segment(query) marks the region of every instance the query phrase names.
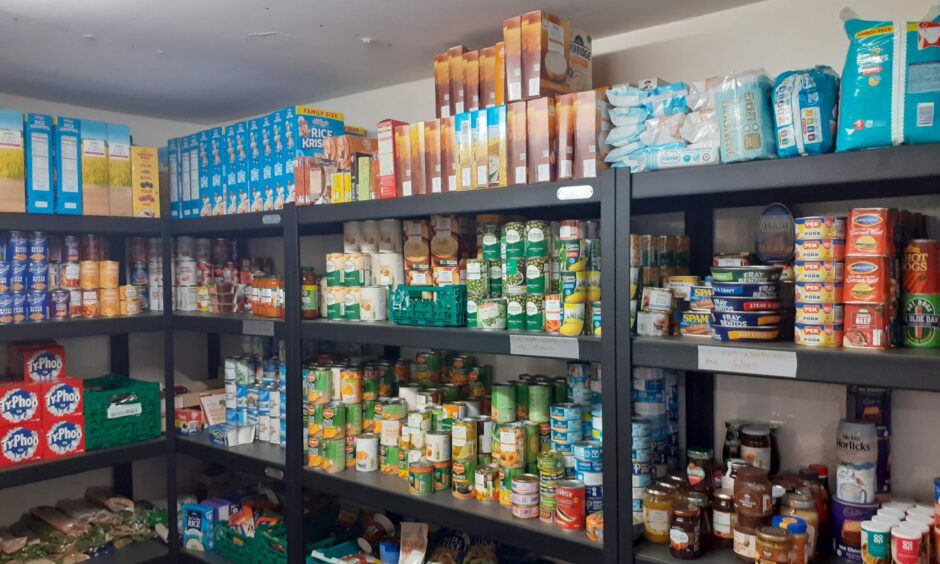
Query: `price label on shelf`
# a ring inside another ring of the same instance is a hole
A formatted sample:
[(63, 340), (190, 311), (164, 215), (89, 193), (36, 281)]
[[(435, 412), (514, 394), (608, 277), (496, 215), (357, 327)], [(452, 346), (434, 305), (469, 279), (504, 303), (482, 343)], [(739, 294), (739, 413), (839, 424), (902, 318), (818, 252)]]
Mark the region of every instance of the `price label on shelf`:
[(277, 225), (281, 223), (281, 214), (266, 214), (262, 216), (262, 225)]
[(556, 196), (558, 200), (575, 200), (588, 199), (593, 196), (593, 187), (590, 185), (573, 185), (560, 187), (556, 190)]
[(698, 370), (725, 373), (756, 374), (789, 378), (796, 378), (797, 372), (797, 357), (794, 351), (780, 351), (742, 348), (698, 345)]
[(274, 321), (256, 320), (243, 320), (242, 327), (242, 334), (245, 335), (258, 336), (273, 337), (275, 334)]
[(515, 355), (547, 357), (552, 358), (568, 358), (575, 359), (579, 358), (579, 342), (576, 338), (566, 337), (523, 335), (510, 334), (510, 354)]

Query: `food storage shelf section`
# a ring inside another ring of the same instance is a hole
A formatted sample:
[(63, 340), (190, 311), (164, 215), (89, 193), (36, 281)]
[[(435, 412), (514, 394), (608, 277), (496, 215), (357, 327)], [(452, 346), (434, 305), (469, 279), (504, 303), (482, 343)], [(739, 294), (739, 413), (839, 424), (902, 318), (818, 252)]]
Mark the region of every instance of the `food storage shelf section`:
[(0, 342), (7, 341), (19, 341), (93, 336), (162, 331), (165, 324), (165, 318), (162, 312), (145, 312), (132, 316), (105, 317), (89, 318), (80, 318), (17, 324), (3, 326), (0, 330)]
[(167, 546), (156, 540), (150, 540), (131, 544), (121, 549), (109, 553), (94, 557), (87, 561), (90, 564), (136, 564), (165, 561), (168, 554)]
[(175, 311), (172, 318), (173, 330), (231, 335), (245, 335), (284, 338), (284, 320), (260, 317), (245, 313), (225, 314), (215, 314), (199, 312), (187, 312)]
[[(644, 542), (633, 547), (635, 562), (647, 564), (675, 564), (682, 561), (671, 555), (667, 544), (653, 544)], [(731, 550), (711, 550), (696, 560), (696, 564), (734, 564), (742, 562)], [(825, 555), (818, 558), (814, 558), (813, 562), (817, 564), (830, 564), (847, 563), (851, 561), (837, 558), (831, 555)]]
[(55, 233), (85, 233), (138, 235), (142, 236), (147, 235), (154, 236), (160, 234), (166, 222), (156, 219), (124, 217), (88, 216), (78, 215), (56, 215), (5, 213), (0, 213), (0, 229), (7, 230), (40, 231)]
[(224, 447), (215, 445), (210, 442), (207, 433), (192, 435), (181, 435), (177, 437), (176, 446), (179, 453), (188, 456), (221, 464), (233, 470), (242, 472), (258, 478), (270, 478), (278, 480), (282, 479), (286, 466), (286, 450), (278, 446), (259, 442), (255, 442), (234, 447)]
[(513, 517), (512, 513), (497, 503), (484, 503), (471, 499), (456, 499), (447, 491), (424, 496), (416, 496), (408, 494), (408, 482), (395, 476), (377, 472), (346, 471), (333, 474), (307, 469), (304, 473), (304, 486), (339, 496), (345, 499), (373, 506), (377, 505), (402, 514), (419, 516), (423, 520), (454, 528), (517, 546), (526, 547), (557, 558), (574, 562), (601, 562), (604, 544), (589, 540), (584, 531), (564, 531), (549, 523), (543, 523), (536, 519), (520, 519)]

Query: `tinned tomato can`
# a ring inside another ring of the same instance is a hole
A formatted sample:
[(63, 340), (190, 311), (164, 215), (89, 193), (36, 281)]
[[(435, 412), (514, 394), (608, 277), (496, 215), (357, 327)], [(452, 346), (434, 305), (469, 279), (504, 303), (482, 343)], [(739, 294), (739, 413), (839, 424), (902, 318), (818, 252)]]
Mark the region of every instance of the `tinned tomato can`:
[(583, 483), (577, 480), (561, 480), (555, 485), (556, 503), (555, 523), (557, 527), (564, 530), (583, 530), (585, 526), (585, 487)]
[(902, 287), (905, 294), (940, 294), (940, 244), (938, 240), (916, 239), (910, 241), (904, 251), (902, 265)]

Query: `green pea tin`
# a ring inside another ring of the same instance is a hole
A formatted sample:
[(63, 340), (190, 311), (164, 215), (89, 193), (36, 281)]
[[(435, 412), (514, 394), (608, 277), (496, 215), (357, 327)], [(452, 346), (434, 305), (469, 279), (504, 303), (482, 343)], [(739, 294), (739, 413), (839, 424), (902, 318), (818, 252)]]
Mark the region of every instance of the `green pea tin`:
[(531, 293), (526, 296), (526, 323), (525, 328), (529, 331), (544, 331), (544, 294), (533, 294)]

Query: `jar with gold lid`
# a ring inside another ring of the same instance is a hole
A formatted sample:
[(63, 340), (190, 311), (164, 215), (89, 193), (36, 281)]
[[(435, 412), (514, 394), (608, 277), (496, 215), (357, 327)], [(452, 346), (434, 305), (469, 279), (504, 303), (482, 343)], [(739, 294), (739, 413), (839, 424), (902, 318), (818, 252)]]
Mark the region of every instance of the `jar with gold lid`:
[(648, 489), (643, 500), (644, 530), (644, 536), (648, 542), (658, 544), (665, 544), (670, 542), (670, 526), (675, 496), (671, 491), (655, 486)]
[(757, 529), (756, 534), (757, 541), (755, 563), (758, 564), (788, 564), (790, 556), (790, 541), (788, 533), (783, 529), (771, 526), (764, 526)]

